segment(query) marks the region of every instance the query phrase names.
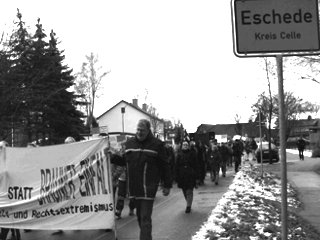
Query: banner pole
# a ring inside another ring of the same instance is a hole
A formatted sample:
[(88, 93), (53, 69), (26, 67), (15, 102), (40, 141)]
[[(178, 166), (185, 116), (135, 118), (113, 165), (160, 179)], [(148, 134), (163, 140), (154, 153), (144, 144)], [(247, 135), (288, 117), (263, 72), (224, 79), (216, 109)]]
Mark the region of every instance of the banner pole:
[[(2, 156), (3, 154), (3, 159), (1, 160), (0, 158), (0, 172), (5, 172), (6, 166), (6, 144), (8, 144), (4, 141), (0, 141), (0, 152), (3, 151)], [(1, 158), (1, 154), (0, 156)]]
[[(111, 168), (108, 175), (109, 175), (109, 181), (111, 184), (111, 189), (112, 193), (111, 193), (113, 197), (113, 207), (114, 205), (113, 212), (113, 226), (114, 236), (115, 240), (117, 240), (118, 239), (117, 234), (116, 219), (115, 212), (117, 197), (117, 188), (114, 187), (114, 183), (112, 177), (112, 169), (113, 169), (111, 161), (111, 153), (108, 152), (107, 157), (108, 158), (107, 161), (108, 161)], [(107, 138), (109, 148), (110, 150), (110, 143), (109, 134)]]
[(117, 228), (115, 223), (114, 226), (114, 234), (115, 240), (118, 240), (117, 233)]

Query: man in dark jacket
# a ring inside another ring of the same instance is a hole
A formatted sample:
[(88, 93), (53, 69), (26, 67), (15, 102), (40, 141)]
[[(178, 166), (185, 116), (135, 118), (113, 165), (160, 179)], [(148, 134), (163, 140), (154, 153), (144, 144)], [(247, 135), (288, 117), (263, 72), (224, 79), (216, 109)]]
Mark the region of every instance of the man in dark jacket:
[(147, 119), (142, 119), (138, 122), (136, 136), (128, 140), (125, 145), (125, 159), (127, 164), (129, 192), (129, 198), (135, 198), (136, 211), (138, 222), (140, 229), (140, 240), (152, 240), (152, 222), (151, 218), (154, 200), (161, 179), (163, 186), (163, 195), (165, 196), (169, 195), (172, 184), (172, 180), (170, 166), (166, 155), (166, 151), (163, 142), (153, 136), (150, 129), (150, 123)]
[(232, 154), (230, 149), (228, 148), (226, 143), (224, 141), (223, 144), (222, 142), (219, 150), (221, 155), (221, 164), (220, 168), (221, 166), (222, 176), (225, 177), (226, 177), (227, 163)]
[(304, 160), (304, 152), (306, 143), (301, 136), (297, 141), (297, 147), (299, 152), (299, 156), (300, 160)]
[(243, 150), (244, 150), (242, 143), (239, 139), (236, 139), (232, 147), (233, 154), (234, 158), (235, 170), (236, 174), (239, 170), (239, 166), (241, 166), (241, 158), (243, 154)]
[(198, 169), (199, 185), (204, 185), (204, 181), (206, 176), (206, 150), (204, 146), (200, 140), (199, 140), (196, 145), (197, 151), (198, 157), (197, 155), (198, 165)]

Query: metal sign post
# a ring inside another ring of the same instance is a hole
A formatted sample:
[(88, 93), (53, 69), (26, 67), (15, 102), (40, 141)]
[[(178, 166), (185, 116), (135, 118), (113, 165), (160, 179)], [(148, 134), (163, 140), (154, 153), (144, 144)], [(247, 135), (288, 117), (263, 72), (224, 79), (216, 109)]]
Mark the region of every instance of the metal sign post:
[(261, 118), (261, 110), (259, 107), (259, 125), (260, 141), (260, 152), (261, 168), (261, 176), (263, 179), (263, 160), (262, 145), (262, 133)]
[(286, 140), (285, 136), (286, 132), (286, 126), (285, 115), (284, 100), (283, 77), (283, 59), (282, 55), (278, 55), (276, 58), (277, 67), (278, 83), (279, 106), (279, 118), (280, 128), (279, 132), (280, 138), (280, 148), (281, 170), (281, 205), (281, 209), (282, 231), (282, 238), (280, 239), (287, 240), (287, 176), (286, 153)]
[(286, 129), (283, 82), (283, 56), (307, 55), (320, 54), (320, 36), (319, 23), (318, 0), (231, 0), (234, 52), (237, 57), (257, 57), (276, 56), (278, 80), (279, 108), (280, 138), (281, 177), (282, 185), (282, 200), (281, 204), (282, 234), (282, 240), (287, 240), (287, 177), (286, 154), (286, 141), (285, 137)]

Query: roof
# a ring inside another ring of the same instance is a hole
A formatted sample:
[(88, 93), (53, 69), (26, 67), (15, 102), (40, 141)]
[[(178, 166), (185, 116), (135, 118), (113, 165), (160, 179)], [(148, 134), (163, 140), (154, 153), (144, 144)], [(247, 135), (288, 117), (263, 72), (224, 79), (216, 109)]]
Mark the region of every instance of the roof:
[(122, 100), (116, 104), (105, 112), (98, 117), (97, 116), (97, 120), (98, 120), (103, 116), (109, 112), (113, 109), (117, 107), (119, 104), (124, 103), (129, 106), (130, 106), (138, 111), (139, 111), (147, 115), (151, 118), (155, 118), (156, 120), (161, 121), (163, 122), (164, 120), (157, 117), (145, 111), (141, 108), (135, 105), (123, 100)]
[[(245, 135), (246, 133), (249, 137), (258, 136), (259, 136), (259, 123), (255, 122), (249, 122), (249, 123), (229, 124), (218, 124), (214, 125), (208, 124), (202, 124), (198, 127), (197, 132), (198, 133), (203, 133), (214, 132), (216, 135), (227, 134), (228, 136), (232, 136), (240, 134)], [(263, 125), (263, 132), (266, 129)]]
[(309, 119), (311, 120), (305, 119), (302, 119), (298, 120), (289, 120), (289, 122), (292, 122), (295, 126), (296, 127), (315, 127), (319, 126), (319, 119)]

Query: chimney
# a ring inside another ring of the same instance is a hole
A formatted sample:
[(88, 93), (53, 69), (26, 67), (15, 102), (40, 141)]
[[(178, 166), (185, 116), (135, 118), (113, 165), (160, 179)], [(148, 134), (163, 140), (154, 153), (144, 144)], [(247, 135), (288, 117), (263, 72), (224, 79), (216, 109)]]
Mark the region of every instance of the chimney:
[(148, 105), (145, 103), (142, 105), (142, 111), (143, 109), (146, 113), (147, 111)]
[(138, 107), (138, 99), (134, 98), (136, 99), (132, 99), (132, 104), (137, 107)]

